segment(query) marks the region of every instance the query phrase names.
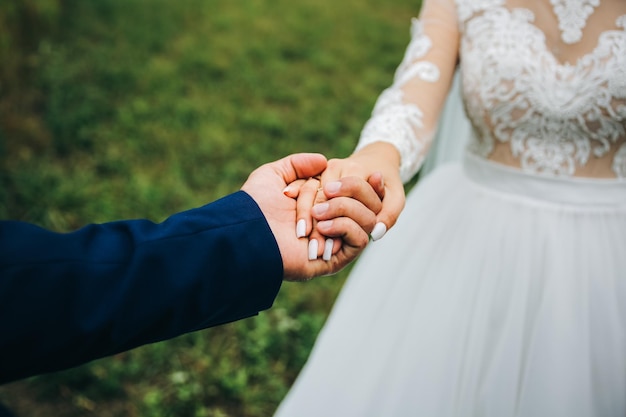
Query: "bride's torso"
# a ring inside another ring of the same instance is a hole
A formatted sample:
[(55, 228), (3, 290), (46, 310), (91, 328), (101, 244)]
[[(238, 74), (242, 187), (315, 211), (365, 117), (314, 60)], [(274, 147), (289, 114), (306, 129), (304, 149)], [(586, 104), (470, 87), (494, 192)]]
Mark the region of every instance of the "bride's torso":
[(456, 0), (461, 36), (460, 52), (465, 106), (475, 132), (469, 146), (471, 151), (491, 160), (533, 173), (564, 176), (626, 178), (626, 1), (622, 0)]

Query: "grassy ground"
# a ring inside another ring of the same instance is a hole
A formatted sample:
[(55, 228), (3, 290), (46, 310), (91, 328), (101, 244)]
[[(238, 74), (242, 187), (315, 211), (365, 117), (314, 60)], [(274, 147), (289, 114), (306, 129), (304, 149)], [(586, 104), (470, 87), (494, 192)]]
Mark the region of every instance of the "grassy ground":
[[(72, 230), (86, 223), (141, 217), (158, 221), (175, 212), (197, 206), (236, 190), (254, 167), (292, 152), (319, 151), (331, 157), (349, 155), (378, 94), (388, 84), (408, 42), (410, 18), (418, 11), (418, 1), (328, 0), (210, 0), (11, 0), (0, 3), (0, 218), (27, 220), (58, 231)], [(257, 317), (145, 347), (66, 371), (0, 387), (0, 399), (22, 416), (270, 416), (300, 369), (344, 279), (346, 273), (305, 284), (285, 284), (273, 308)]]

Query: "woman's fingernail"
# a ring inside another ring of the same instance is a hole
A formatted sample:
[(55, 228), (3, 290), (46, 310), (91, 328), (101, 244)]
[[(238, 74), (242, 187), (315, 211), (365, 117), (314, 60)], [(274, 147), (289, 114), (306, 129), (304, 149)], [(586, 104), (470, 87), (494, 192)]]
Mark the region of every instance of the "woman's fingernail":
[(387, 230), (386, 226), (384, 223), (380, 222), (375, 225), (375, 226), (371, 233), (372, 240), (375, 241), (380, 239), (386, 234)]
[(332, 256), (332, 251), (334, 242), (332, 238), (329, 238), (325, 240), (325, 245), (323, 255), (323, 260), (326, 261), (330, 261)]
[(306, 221), (303, 219), (301, 219), (297, 221), (296, 232), (297, 238), (300, 238), (305, 236), (306, 234)]
[(327, 211), (329, 207), (329, 203), (319, 203), (321, 204), (317, 204), (312, 207), (312, 211), (314, 215), (320, 216), (327, 212)]
[(313, 239), (309, 241), (308, 252), (308, 256), (309, 260), (316, 260), (318, 255), (317, 256), (318, 248), (318, 241), (315, 239)]
[(339, 192), (340, 188), (341, 190), (342, 183), (339, 181), (330, 181), (332, 182), (328, 182), (324, 187), (326, 191), (333, 194)]
[(291, 191), (291, 187), (290, 186), (286, 186), (282, 191), (284, 195), (289, 195), (287, 194)]
[(321, 231), (323, 230), (327, 230), (331, 228), (333, 224), (333, 220), (325, 220), (317, 223), (317, 229)]

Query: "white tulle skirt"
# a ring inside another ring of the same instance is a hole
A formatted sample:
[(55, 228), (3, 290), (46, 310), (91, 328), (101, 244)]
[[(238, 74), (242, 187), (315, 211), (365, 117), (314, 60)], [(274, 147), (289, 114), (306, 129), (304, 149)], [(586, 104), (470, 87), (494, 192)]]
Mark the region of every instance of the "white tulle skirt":
[(396, 226), (381, 240), (371, 244), (358, 262), (343, 289), (307, 363), (276, 415), (283, 417), (371, 417), (409, 416), (432, 417), (462, 416), (525, 417), (626, 417), (626, 182), (617, 180), (549, 179), (530, 175), (467, 155), (463, 164), (444, 165), (420, 182), (407, 198), (407, 205)]

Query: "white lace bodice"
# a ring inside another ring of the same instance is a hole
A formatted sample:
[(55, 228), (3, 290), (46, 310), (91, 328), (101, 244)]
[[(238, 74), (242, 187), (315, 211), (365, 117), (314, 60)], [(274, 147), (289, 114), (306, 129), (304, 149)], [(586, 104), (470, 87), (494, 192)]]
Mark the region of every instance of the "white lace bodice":
[[(429, 146), (440, 110), (458, 59), (461, 66), (464, 103), (475, 132), (468, 148), (477, 155), (533, 173), (564, 176), (610, 177), (626, 178), (626, 2), (619, 0), (459, 0), (425, 0), (419, 21), (415, 22), (411, 44), (391, 86), (381, 97), (361, 137), (360, 146), (378, 140), (390, 141), (397, 146), (402, 156), (402, 176), (406, 180), (416, 172)], [(404, 125), (403, 135), (397, 135), (392, 129)], [(411, 118), (401, 116), (411, 109)], [(420, 49), (414, 45), (429, 45)]]

